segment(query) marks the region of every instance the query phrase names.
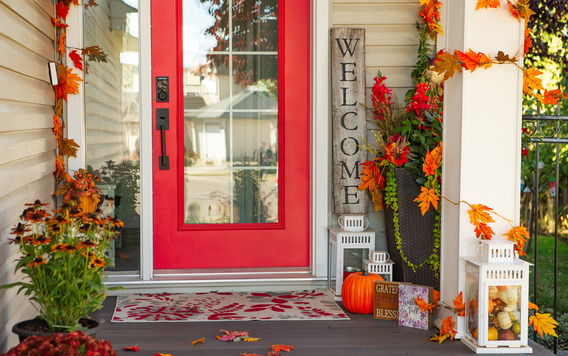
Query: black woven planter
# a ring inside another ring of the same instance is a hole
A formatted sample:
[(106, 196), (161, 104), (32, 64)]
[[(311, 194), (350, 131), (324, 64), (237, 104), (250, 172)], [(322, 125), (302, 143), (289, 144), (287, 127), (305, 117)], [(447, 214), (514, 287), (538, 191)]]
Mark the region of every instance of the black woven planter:
[[(411, 172), (403, 168), (395, 168), (397, 188), (398, 209), (402, 251), (408, 260), (416, 265), (420, 264), (431, 255), (434, 247), (434, 237), (433, 232), (436, 213), (432, 208), (423, 216), (418, 205), (414, 200), (420, 194), (420, 186), (415, 180)], [(439, 279), (429, 265), (425, 265), (414, 272), (403, 260), (397, 248), (394, 234), (393, 211), (389, 206), (385, 206), (385, 220), (388, 250), (394, 263), (393, 270), (393, 280), (398, 281), (430, 286), (439, 291)]]
[[(19, 341), (22, 342), (27, 337), (33, 335), (40, 336), (44, 336), (51, 335), (59, 331), (49, 331), (48, 324), (43, 320), (38, 318), (34, 318), (36, 319), (26, 320), (18, 323), (13, 326), (12, 331), (19, 336)], [(94, 338), (96, 337), (96, 333), (100, 325), (98, 321), (91, 319), (81, 318), (79, 322), (86, 329), (81, 330), (86, 334)], [(61, 332), (65, 334), (69, 332)]]

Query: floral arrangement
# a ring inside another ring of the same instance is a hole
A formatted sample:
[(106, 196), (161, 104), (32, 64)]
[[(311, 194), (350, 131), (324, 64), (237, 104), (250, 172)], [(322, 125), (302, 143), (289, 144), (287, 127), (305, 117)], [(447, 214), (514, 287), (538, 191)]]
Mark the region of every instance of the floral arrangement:
[(410, 170), (418, 183), (423, 185), (429, 182), (421, 171), (423, 162), (429, 152), (439, 153), (435, 158), (429, 153), (430, 171), (441, 177), (441, 173), (442, 107), (443, 88), (440, 82), (443, 77), (432, 71), (430, 61), (436, 56), (431, 47), (432, 42), (441, 31), (439, 10), (441, 3), (436, 0), (421, 1), (419, 12), (423, 24), (418, 25), (419, 35), (418, 61), (412, 74), (415, 85), (406, 95), (407, 101), (406, 105), (401, 104), (391, 90), (385, 84), (386, 78), (379, 72), (375, 78), (371, 96), (372, 106), (369, 110), (372, 118), (377, 127), (377, 131), (373, 131), (375, 143), (371, 144), (364, 140), (362, 147), (372, 154), (374, 158), (362, 164), (361, 181), (358, 190), (369, 190), (376, 211), (382, 210), (386, 203), (393, 211), (394, 233), (396, 245), (404, 262), (415, 271), (426, 264), (437, 273), (439, 269), (439, 258), (438, 251), (440, 244), (439, 211), (436, 218), (437, 222), (433, 231), (435, 248), (427, 259), (418, 263), (409, 260), (401, 249), (402, 245), (399, 226), (396, 177), (394, 169), (400, 167)]
[(74, 200), (78, 202), (79, 207), (85, 212), (90, 213), (95, 211), (97, 206), (100, 201), (100, 191), (96, 186), (95, 181), (98, 180), (98, 176), (89, 173), (84, 169), (80, 169), (75, 172), (72, 178), (67, 172), (63, 173), (64, 180), (59, 185), (56, 191), (55, 195), (61, 195), (64, 203)]
[(92, 337), (80, 331), (77, 331), (66, 334), (58, 333), (47, 336), (37, 336), (33, 335), (28, 337), (17, 346), (9, 350), (5, 355), (8, 356), (47, 356), (66, 355), (81, 356), (85, 355), (96, 356), (114, 356), (116, 354), (110, 342), (105, 340), (96, 340)]
[(103, 283), (103, 269), (112, 262), (106, 253), (122, 222), (112, 217), (101, 218), (98, 213), (86, 213), (73, 204), (65, 204), (51, 214), (46, 211), (46, 205), (37, 200), (32, 204), (28, 204), (20, 217), (22, 221), (10, 232), (14, 237), (9, 243), (18, 245), (21, 257), (17, 261), (15, 272), (20, 271), (28, 277), (23, 281), (1, 286), (0, 288), (20, 287), (18, 292), (24, 291), (40, 314), (39, 317), (47, 323), (51, 331), (70, 331), (80, 329), (80, 318), (87, 317), (89, 313), (99, 309), (105, 297), (106, 287)]

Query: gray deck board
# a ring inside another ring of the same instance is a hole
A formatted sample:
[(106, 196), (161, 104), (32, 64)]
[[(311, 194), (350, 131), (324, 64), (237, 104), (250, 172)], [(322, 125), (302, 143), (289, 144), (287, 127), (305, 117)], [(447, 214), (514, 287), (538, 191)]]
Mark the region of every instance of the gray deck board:
[[(213, 355), (226, 356), (253, 353), (265, 355), (273, 344), (294, 345), (294, 350), (289, 353), (282, 352), (283, 355), (297, 356), (306, 355), (312, 356), (347, 355), (359, 356), (370, 355), (472, 355), (476, 354), (459, 341), (445, 342), (441, 344), (429, 341), (430, 337), (437, 333), (437, 329), (426, 331), (398, 326), (396, 321), (388, 321), (373, 319), (371, 315), (358, 315), (346, 312), (351, 319), (347, 321), (225, 321), (197, 322), (143, 323), (110, 323), (117, 297), (107, 297), (102, 308), (92, 316), (103, 323), (97, 333), (97, 338), (109, 340), (119, 355), (152, 356), (158, 353), (170, 354), (174, 356), (193, 355)], [(215, 338), (220, 329), (248, 331), (251, 337), (262, 338), (256, 342), (223, 342)], [(534, 355), (552, 355), (554, 354), (531, 341)], [(141, 350), (136, 353), (124, 351), (123, 347), (137, 345)], [(206, 342), (192, 347), (190, 341), (204, 337)]]

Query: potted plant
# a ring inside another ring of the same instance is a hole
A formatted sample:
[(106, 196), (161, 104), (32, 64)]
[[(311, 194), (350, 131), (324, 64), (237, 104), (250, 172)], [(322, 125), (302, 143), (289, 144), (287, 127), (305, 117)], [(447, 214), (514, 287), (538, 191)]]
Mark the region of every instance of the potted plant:
[(32, 204), (28, 204), (20, 217), (22, 221), (10, 233), (15, 237), (8, 242), (19, 247), (20, 256), (15, 267), (15, 272), (21, 272), (26, 276), (22, 281), (1, 286), (0, 289), (18, 287), (18, 293), (24, 291), (40, 315), (32, 321), (25, 321), (15, 325), (13, 330), (17, 333), (21, 330), (32, 329), (39, 332), (66, 332), (87, 328), (90, 324), (87, 318), (90, 313), (101, 308), (107, 289), (103, 282), (104, 268), (112, 262), (107, 253), (111, 240), (116, 236), (116, 230), (123, 224), (120, 220), (108, 216), (103, 219), (98, 212), (86, 213), (72, 200), (50, 213), (46, 210), (48, 205), (37, 200)]
[(427, 158), (432, 159), (428, 152), (441, 152), (442, 128), (442, 101), (443, 89), (440, 83), (444, 77), (431, 70), (431, 60), (436, 56), (431, 46), (439, 31), (439, 1), (433, 1), (422, 6), (419, 12), (424, 24), (418, 25), (419, 35), (418, 61), (412, 74), (414, 87), (407, 92), (404, 103), (399, 102), (397, 97), (385, 84), (386, 79), (379, 70), (372, 89), (370, 115), (377, 129), (374, 133), (375, 142), (371, 144), (364, 140), (363, 148), (372, 154), (373, 158), (362, 165), (360, 190), (369, 190), (376, 211), (384, 209), (387, 235), (387, 242), (391, 257), (395, 263), (393, 271), (396, 279), (438, 287), (439, 254), (440, 240), (439, 211), (428, 212), (422, 217), (421, 209), (415, 200), (423, 189), (432, 189), (431, 184), (440, 184), (441, 170), (440, 160), (428, 166), (435, 171), (436, 180), (427, 180), (423, 172), (423, 164)]
[(7, 352), (4, 356), (19, 356), (40, 355), (44, 356), (67, 355), (85, 355), (112, 356), (117, 355), (110, 342), (105, 340), (96, 340), (92, 337), (80, 331), (76, 331), (66, 334), (57, 333), (45, 336), (37, 336), (33, 335), (27, 338), (18, 345)]

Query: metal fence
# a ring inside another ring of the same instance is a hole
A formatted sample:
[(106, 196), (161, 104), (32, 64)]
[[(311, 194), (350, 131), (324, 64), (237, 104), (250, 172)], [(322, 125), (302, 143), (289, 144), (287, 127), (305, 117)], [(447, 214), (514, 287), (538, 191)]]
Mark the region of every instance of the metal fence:
[[(559, 115), (559, 106), (556, 115), (523, 115), (523, 133), (524, 153), (529, 157), (523, 163), (524, 189), (526, 200), (524, 205), (527, 209), (528, 227), (531, 238), (528, 254), (534, 253), (533, 286), (533, 302), (538, 305), (539, 266), (538, 257), (538, 236), (545, 234), (554, 236), (553, 273), (554, 277), (553, 290), (553, 316), (557, 321), (558, 311), (558, 267), (560, 262), (558, 256), (559, 235), (561, 224), (561, 217), (566, 216), (568, 190), (566, 184), (568, 177), (561, 172), (561, 168), (568, 168), (566, 160), (566, 144), (568, 144), (568, 117)], [(558, 339), (554, 338), (554, 354), (558, 353)], [(548, 203), (543, 207), (543, 195)], [(542, 214), (544, 209), (547, 214)], [(545, 224), (542, 219), (546, 219)]]

